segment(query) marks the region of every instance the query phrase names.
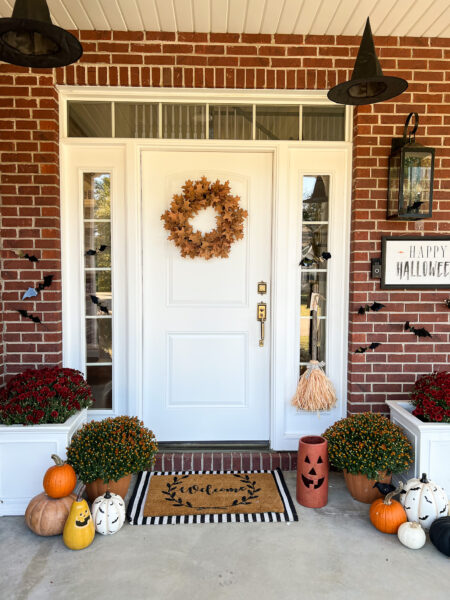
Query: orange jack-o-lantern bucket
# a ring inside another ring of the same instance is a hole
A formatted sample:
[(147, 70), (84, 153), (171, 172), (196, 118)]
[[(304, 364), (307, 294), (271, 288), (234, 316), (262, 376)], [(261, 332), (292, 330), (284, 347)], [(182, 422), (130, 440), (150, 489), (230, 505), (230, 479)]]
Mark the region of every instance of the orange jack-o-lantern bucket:
[(328, 473), (329, 469), (327, 445), (327, 440), (320, 436), (311, 435), (300, 438), (298, 451), (297, 474), (297, 489), (296, 494), (297, 500), (302, 506), (313, 508), (319, 508), (327, 505), (328, 493)]

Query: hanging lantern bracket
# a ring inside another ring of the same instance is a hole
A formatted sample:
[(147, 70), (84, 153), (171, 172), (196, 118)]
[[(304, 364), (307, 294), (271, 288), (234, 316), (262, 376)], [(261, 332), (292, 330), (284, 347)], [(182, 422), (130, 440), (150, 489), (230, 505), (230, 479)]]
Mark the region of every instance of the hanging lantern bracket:
[[(392, 153), (404, 146), (408, 144), (415, 144), (416, 140), (416, 136), (415, 135), (417, 131), (419, 123), (419, 116), (417, 112), (410, 112), (405, 122), (402, 138), (393, 138), (391, 142), (391, 151)], [(414, 124), (408, 132), (408, 129), (412, 117), (414, 117)]]

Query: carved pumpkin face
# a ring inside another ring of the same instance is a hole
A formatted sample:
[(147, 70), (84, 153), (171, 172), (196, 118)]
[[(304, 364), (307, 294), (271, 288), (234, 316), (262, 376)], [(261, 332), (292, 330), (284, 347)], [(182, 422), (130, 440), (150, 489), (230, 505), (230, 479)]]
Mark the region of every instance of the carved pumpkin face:
[(301, 479), (305, 487), (309, 489), (317, 489), (321, 487), (324, 482), (327, 469), (326, 463), (320, 455), (314, 463), (307, 454), (301, 466)]

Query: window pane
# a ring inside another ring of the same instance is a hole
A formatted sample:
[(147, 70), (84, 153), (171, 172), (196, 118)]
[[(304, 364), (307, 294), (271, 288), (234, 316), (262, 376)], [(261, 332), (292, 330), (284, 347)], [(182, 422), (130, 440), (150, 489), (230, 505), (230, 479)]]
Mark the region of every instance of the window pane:
[(87, 366), (87, 383), (91, 386), (95, 400), (94, 404), (92, 405), (92, 409), (112, 409), (112, 365), (104, 365), (100, 366)]
[(112, 314), (112, 310), (111, 275), (111, 271), (86, 271), (85, 274), (86, 298), (86, 315), (92, 316), (97, 315), (108, 315)]
[(109, 318), (88, 318), (86, 321), (86, 353), (87, 363), (104, 362), (112, 362), (112, 320)]
[(84, 219), (110, 219), (110, 176), (107, 174), (89, 173), (85, 173), (83, 177), (83, 193)]
[(318, 292), (320, 295), (318, 309), (318, 316), (324, 316), (326, 313), (326, 273), (311, 272), (306, 271), (301, 273), (301, 317), (310, 317), (310, 300), (312, 288), (312, 283), (317, 282), (318, 284)]
[(111, 249), (110, 222), (85, 222), (84, 226), (85, 240), (85, 265), (88, 268), (103, 267), (109, 268), (111, 265)]
[(158, 138), (158, 104), (130, 103), (120, 102), (115, 104), (115, 137), (134, 138)]
[(206, 136), (206, 105), (180, 104), (163, 104), (162, 109), (162, 138), (189, 139), (204, 139)]
[(209, 135), (210, 139), (252, 139), (252, 128), (253, 110), (252, 106), (244, 105), (239, 106), (235, 105), (214, 105), (209, 108), (210, 112), (209, 119)]
[(256, 106), (256, 140), (299, 140), (299, 106)]
[(323, 253), (328, 251), (328, 224), (316, 225), (303, 223), (302, 232), (302, 252), (301, 265), (303, 269), (314, 268), (327, 269), (327, 262), (329, 261), (323, 259), (322, 254)]
[(112, 137), (112, 114), (110, 102), (90, 102), (70, 101), (68, 104), (68, 137)]
[(341, 141), (345, 140), (345, 107), (305, 106), (303, 108), (302, 131), (302, 140), (308, 140)]
[[(311, 334), (312, 318), (300, 318), (300, 362), (304, 363), (311, 361)], [(325, 361), (325, 341), (326, 319), (318, 319), (318, 333), (317, 356), (319, 361)]]
[(328, 219), (329, 182), (329, 176), (315, 176), (309, 175), (303, 177), (303, 221), (327, 221)]

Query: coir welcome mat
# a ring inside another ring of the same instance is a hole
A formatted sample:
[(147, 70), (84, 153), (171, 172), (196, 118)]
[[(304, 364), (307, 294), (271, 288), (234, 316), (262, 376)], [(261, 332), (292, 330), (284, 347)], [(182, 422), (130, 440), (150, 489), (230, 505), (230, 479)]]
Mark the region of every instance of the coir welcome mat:
[(280, 469), (271, 471), (267, 470), (253, 471), (230, 471), (140, 472), (127, 511), (127, 516), (130, 523), (135, 525), (153, 524), (206, 523), (231, 522), (254, 522), (297, 521), (298, 517)]

